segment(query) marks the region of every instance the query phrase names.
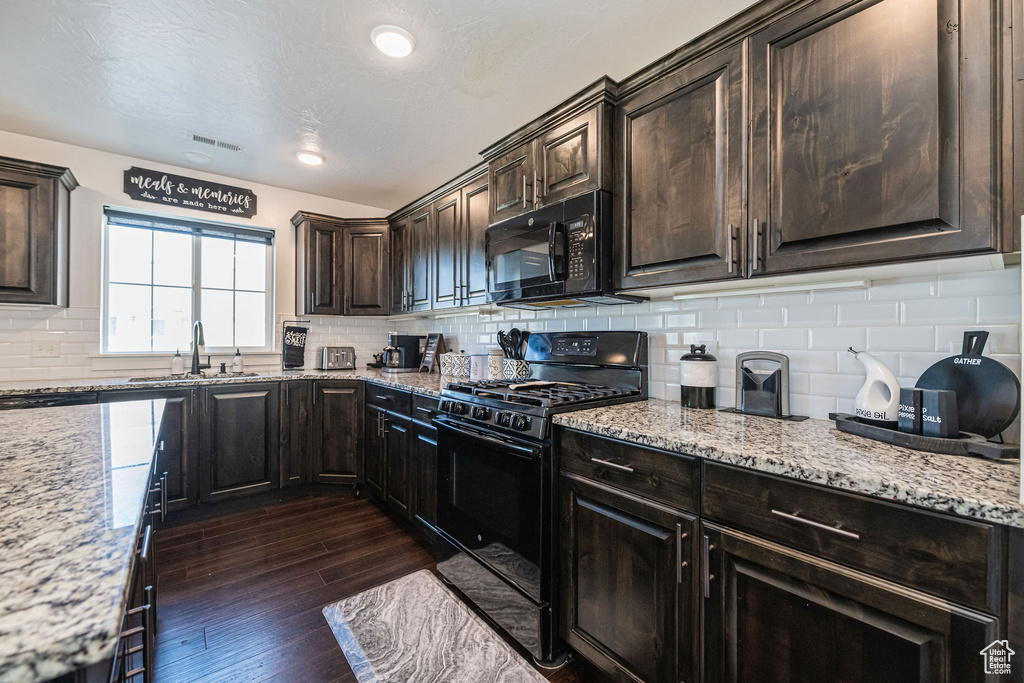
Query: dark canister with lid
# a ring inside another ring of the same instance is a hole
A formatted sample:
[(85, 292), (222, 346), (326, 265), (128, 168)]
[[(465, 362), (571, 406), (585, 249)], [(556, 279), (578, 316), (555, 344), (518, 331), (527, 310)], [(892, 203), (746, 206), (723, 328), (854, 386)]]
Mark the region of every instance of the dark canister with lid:
[(691, 344), (689, 353), (684, 354), (680, 360), (680, 371), (681, 403), (683, 407), (692, 408), (710, 409), (716, 407), (715, 394), (718, 381), (717, 364), (717, 358), (709, 353), (705, 344), (699, 346)]

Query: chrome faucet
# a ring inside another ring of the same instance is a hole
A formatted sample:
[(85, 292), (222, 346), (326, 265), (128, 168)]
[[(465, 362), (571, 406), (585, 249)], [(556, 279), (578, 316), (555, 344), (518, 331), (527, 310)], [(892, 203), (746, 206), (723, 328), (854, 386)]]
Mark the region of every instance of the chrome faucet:
[(210, 368), (211, 366), (209, 354), (205, 364), (200, 363), (199, 358), (199, 347), (205, 346), (205, 342), (202, 321), (196, 321), (193, 327), (192, 352), (192, 357), (190, 374), (197, 376), (201, 374), (201, 370)]

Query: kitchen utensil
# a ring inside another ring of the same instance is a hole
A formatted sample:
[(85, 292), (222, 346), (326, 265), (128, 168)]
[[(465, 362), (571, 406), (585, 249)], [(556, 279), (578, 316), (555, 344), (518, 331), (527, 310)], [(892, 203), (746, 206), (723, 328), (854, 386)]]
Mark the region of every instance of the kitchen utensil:
[[(725, 411), (764, 416), (798, 421), (807, 419), (807, 416), (794, 416), (790, 414), (789, 391), (789, 358), (784, 354), (765, 351), (751, 351), (736, 355), (736, 409), (725, 409)], [(755, 362), (777, 364), (777, 368), (770, 372), (756, 372), (746, 364)]]
[(497, 334), (498, 342), (503, 351), (506, 358), (512, 358), (513, 354), (512, 347), (507, 335), (504, 330), (499, 330)]
[(530, 331), (521, 331), (521, 342), (518, 351), (518, 358), (524, 361), (526, 353), (528, 349), (528, 342), (530, 335)]
[(689, 353), (683, 355), (680, 360), (681, 403), (683, 407), (706, 409), (715, 407), (715, 395), (718, 381), (717, 364), (717, 358), (707, 352), (707, 348), (705, 344), (698, 346), (691, 344)]
[(962, 353), (939, 361), (927, 369), (918, 380), (916, 386), (923, 389), (949, 390), (955, 392), (959, 430), (990, 438), (1002, 433), (1013, 421), (1020, 411), (1020, 383), (1012, 371), (1000, 362), (981, 355), (988, 337), (987, 331), (967, 331), (964, 335)]
[(512, 353), (511, 358), (518, 360), (522, 360), (522, 332), (517, 328), (512, 328), (507, 335)]
[(900, 393), (900, 385), (894, 374), (876, 356), (860, 351), (855, 351), (851, 346), (848, 350), (864, 366), (866, 373), (865, 383), (857, 393), (854, 404), (856, 416), (869, 423), (889, 429), (897, 429)]

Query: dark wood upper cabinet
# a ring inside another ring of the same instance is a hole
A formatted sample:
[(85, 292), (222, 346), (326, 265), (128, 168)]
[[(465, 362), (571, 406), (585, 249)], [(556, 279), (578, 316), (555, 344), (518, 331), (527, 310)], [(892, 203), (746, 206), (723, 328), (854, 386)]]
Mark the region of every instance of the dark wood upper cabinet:
[(298, 315), (390, 315), (390, 231), (386, 219), (343, 219), (300, 211), (290, 220), (296, 229), (296, 311)]
[(562, 529), (561, 533), (562, 637), (573, 647), (617, 680), (671, 683), (696, 680), (698, 634), (694, 537), (698, 528), (695, 517), (565, 473), (561, 477)]
[(485, 233), (489, 223), (489, 208), (488, 204), (489, 190), (486, 174), (464, 185), (462, 189), (463, 222), (460, 265), (461, 275), (460, 282), (462, 305), (472, 305), (484, 303), (486, 299), (487, 281), (485, 243)]
[(0, 303), (32, 304), (68, 306), (70, 192), (79, 185), (68, 168), (3, 157), (0, 157)]
[(411, 251), (409, 243), (408, 215), (390, 222), (391, 239), (390, 258), (391, 280), (391, 313), (406, 313), (412, 307), (410, 302), (412, 277), (409, 272)]
[(312, 397), (313, 385), (308, 381), (282, 381), (281, 386), (281, 421), (279, 429), (280, 445), (279, 463), (280, 467), (280, 483), (281, 487), (305, 484), (311, 482), (311, 455), (316, 447), (312, 425)]
[(536, 179), (535, 198), (538, 207), (558, 202), (573, 196), (601, 187), (602, 165), (608, 163), (599, 152), (608, 147), (601, 138), (607, 126), (606, 122), (607, 112), (603, 106), (597, 106), (541, 135), (536, 142)]
[(363, 478), (363, 383), (358, 380), (315, 381), (313, 388), (313, 427), (314, 451), (312, 480), (319, 483), (355, 484)]
[(773, 23), (750, 37), (751, 125), (749, 211), (752, 247), (751, 273), (755, 275), (1000, 250), (999, 165), (1001, 126), (997, 102), (999, 63), (996, 27), (1001, 5), (994, 0), (819, 0)]
[(435, 230), (434, 251), (431, 259), (434, 265), (433, 300), (433, 309), (441, 309), (461, 304), (459, 286), (459, 259), (462, 251), (460, 247), (462, 227), (462, 189), (456, 189), (434, 202), (432, 209)]
[(436, 265), (433, 260), (435, 236), (434, 232), (433, 209), (430, 205), (410, 216), (408, 228), (409, 232), (406, 243), (412, 250), (406, 255), (410, 262), (411, 285), (407, 285), (411, 294), (407, 310), (414, 311), (430, 310), (432, 299), (432, 275)]
[(519, 215), (533, 208), (534, 148), (533, 143), (529, 142), (503, 154), (488, 162), (488, 179), (490, 208), (489, 223), (495, 223)]
[(200, 480), (200, 502), (207, 502), (264, 492), (278, 487), (280, 476), (278, 465), (279, 451), (279, 397), (280, 383), (268, 382), (204, 388), (200, 389), (199, 397), (202, 404), (200, 461), (202, 466)]
[(343, 239), (344, 315), (390, 315), (390, 231), (386, 219), (346, 221), (343, 231)]
[(835, 680), (839, 671), (843, 680), (885, 682), (984, 681), (986, 677), (979, 653), (1000, 635), (1000, 620), (753, 537), (703, 523), (701, 545), (707, 548), (705, 573), (703, 679), (709, 683), (746, 681), (773, 682)]
[(291, 220), (296, 229), (296, 314), (301, 315), (344, 315), (344, 303), (341, 274), (343, 241), (342, 224), (327, 218), (299, 212)]
[(615, 287), (624, 289), (743, 277), (745, 220), (743, 196), (745, 139), (743, 53), (738, 44), (679, 69), (624, 99), (617, 107), (616, 148), (621, 151), (615, 226)]

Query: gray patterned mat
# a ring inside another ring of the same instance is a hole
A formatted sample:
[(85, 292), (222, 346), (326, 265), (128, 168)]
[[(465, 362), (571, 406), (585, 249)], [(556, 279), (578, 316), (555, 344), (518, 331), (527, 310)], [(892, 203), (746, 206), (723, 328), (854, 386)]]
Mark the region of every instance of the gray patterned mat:
[(363, 683), (544, 683), (545, 679), (427, 570), (422, 570), (324, 607), (323, 612), (358, 680)]

